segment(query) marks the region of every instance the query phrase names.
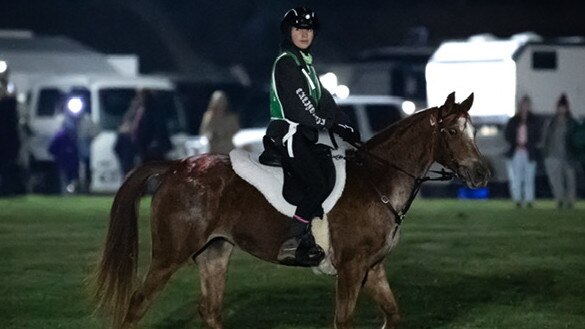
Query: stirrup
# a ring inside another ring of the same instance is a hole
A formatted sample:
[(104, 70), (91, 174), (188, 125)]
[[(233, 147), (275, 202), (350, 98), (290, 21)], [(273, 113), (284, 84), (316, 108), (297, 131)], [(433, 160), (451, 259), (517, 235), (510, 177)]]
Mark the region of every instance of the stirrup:
[(313, 238), (308, 233), (300, 237), (293, 237), (288, 239), (282, 244), (277, 258), (278, 262), (284, 265), (309, 267), (318, 266), (325, 257), (325, 253), (321, 247), (316, 244)]

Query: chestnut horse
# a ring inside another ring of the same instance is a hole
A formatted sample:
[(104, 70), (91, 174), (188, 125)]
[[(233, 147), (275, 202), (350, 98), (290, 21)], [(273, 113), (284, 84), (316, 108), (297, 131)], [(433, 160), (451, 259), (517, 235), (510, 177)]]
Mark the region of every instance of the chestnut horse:
[[(102, 259), (96, 274), (96, 288), (97, 308), (113, 318), (113, 328), (134, 328), (174, 272), (190, 260), (194, 260), (200, 269), (201, 297), (199, 309), (204, 325), (210, 328), (222, 328), (221, 318), (227, 266), (234, 245), (265, 261), (275, 263), (279, 247), (286, 237), (291, 220), (274, 209), (256, 189), (234, 173), (228, 156), (209, 154), (178, 161), (145, 164), (131, 173), (116, 194), (111, 210), (109, 228)], [(364, 287), (382, 311), (385, 322), (383, 328), (393, 328), (399, 318), (398, 309), (385, 273), (384, 259), (397, 242), (400, 222), (391, 210), (404, 210), (417, 183), (414, 178), (424, 176), (434, 160), (453, 171), (471, 187), (485, 186), (490, 173), (475, 144), (474, 131), (468, 113), (473, 101), (473, 94), (459, 105), (451, 93), (443, 106), (426, 109), (400, 121), (372, 138), (362, 147), (368, 155), (361, 161), (348, 161), (346, 186), (341, 198), (328, 215), (330, 240), (333, 248), (332, 262), (337, 270), (335, 328), (352, 328), (352, 318), (360, 289)], [(148, 179), (154, 175), (161, 175), (161, 182), (151, 201), (152, 261), (143, 282), (137, 283), (138, 236), (137, 231), (137, 206)]]

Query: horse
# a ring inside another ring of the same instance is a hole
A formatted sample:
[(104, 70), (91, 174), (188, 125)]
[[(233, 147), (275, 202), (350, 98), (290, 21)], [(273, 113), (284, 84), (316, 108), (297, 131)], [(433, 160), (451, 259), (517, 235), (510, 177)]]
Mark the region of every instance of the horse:
[[(222, 328), (222, 304), (230, 255), (235, 245), (263, 261), (275, 263), (279, 247), (286, 238), (291, 220), (280, 213), (268, 203), (261, 193), (237, 175), (232, 169), (229, 157), (215, 153), (174, 161), (147, 163), (137, 168), (129, 175), (116, 194), (111, 209), (109, 226), (102, 257), (95, 274), (96, 309), (103, 312), (111, 318), (113, 328), (134, 328), (175, 271), (187, 262), (194, 261), (199, 268), (201, 289), (199, 312), (204, 326), (215, 329)], [(347, 160), (346, 168), (347, 176), (345, 188), (338, 202), (328, 214), (330, 242), (333, 249), (332, 262), (337, 271), (334, 325), (340, 329), (353, 328), (352, 320), (357, 298), (363, 286), (381, 310), (384, 321), (383, 328), (395, 328), (399, 320), (398, 306), (385, 274), (384, 260), (398, 240), (400, 224), (407, 203), (412, 202), (414, 191), (434, 161), (438, 162), (456, 174), (470, 187), (485, 186), (491, 174), (475, 143), (474, 130), (468, 112), (473, 102), (473, 93), (462, 103), (456, 103), (453, 92), (441, 106), (419, 111), (384, 130), (362, 145), (365, 156), (359, 161)], [(143, 282), (137, 282), (138, 237), (137, 232), (137, 207), (149, 177), (160, 175), (160, 183), (151, 200), (152, 260)]]

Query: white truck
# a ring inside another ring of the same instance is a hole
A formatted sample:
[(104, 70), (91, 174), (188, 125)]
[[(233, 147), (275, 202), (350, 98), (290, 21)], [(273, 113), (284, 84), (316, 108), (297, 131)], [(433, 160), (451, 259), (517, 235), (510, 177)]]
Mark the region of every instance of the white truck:
[(120, 167), (113, 150), (118, 128), (137, 91), (141, 89), (148, 89), (157, 91), (156, 95), (165, 106), (168, 126), (174, 148), (167, 154), (168, 158), (180, 158), (201, 153), (207, 150), (206, 138), (186, 135), (185, 122), (183, 110), (178, 100), (171, 82), (167, 78), (138, 76), (104, 75), (90, 75), (84, 74), (47, 77), (37, 80), (30, 89), (26, 106), (25, 116), (29, 132), (28, 149), (33, 185), (46, 185), (48, 180), (54, 179), (53, 157), (48, 153), (49, 142), (61, 126), (64, 118), (63, 105), (71, 97), (75, 97), (82, 105), (82, 110), (89, 112), (92, 121), (97, 127), (98, 133), (92, 141), (90, 149), (91, 184), (88, 190), (95, 193), (106, 193), (116, 191), (123, 179)]
[(473, 92), (475, 97), (471, 112), (473, 122), (478, 126), (477, 145), (491, 163), (494, 175), (492, 182), (507, 182), (504, 153), (508, 149), (502, 133), (506, 123), (515, 113), (518, 100), (524, 95), (531, 97), (535, 113), (543, 117), (552, 115), (555, 110), (555, 104), (562, 93), (567, 93), (574, 115), (585, 118), (585, 38), (562, 38), (545, 43), (538, 35), (524, 33), (504, 40), (486, 36), (477, 36), (461, 41), (450, 41), (442, 43), (432, 56), (426, 66), (427, 100), (429, 105), (441, 104), (447, 94), (455, 91), (459, 102)]

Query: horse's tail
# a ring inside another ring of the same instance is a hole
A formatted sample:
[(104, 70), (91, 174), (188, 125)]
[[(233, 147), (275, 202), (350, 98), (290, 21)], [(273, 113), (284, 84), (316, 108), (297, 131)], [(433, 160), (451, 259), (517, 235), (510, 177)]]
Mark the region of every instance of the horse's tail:
[(134, 284), (137, 278), (138, 240), (137, 213), (141, 195), (149, 178), (154, 175), (165, 173), (173, 162), (156, 162), (144, 164), (131, 172), (116, 194), (111, 209), (109, 227), (102, 257), (95, 274), (94, 280), (93, 293), (96, 303), (96, 310), (102, 312), (111, 317), (115, 328), (120, 324), (129, 304), (129, 300), (134, 288)]

